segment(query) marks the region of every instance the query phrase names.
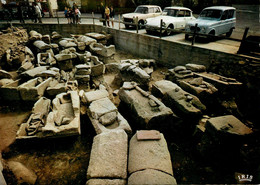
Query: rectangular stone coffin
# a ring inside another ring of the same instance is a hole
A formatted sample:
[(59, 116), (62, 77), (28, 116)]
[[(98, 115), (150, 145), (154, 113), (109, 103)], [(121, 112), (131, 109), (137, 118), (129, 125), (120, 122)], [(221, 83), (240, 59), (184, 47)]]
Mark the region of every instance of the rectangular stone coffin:
[(137, 138), (137, 134), (136, 134), (130, 139), (129, 153), (128, 170), (129, 174), (131, 174), (135, 172), (144, 170), (148, 169), (152, 169), (160, 171), (168, 174), (173, 175), (171, 159), (170, 154), (168, 150), (167, 143), (165, 139), (163, 134), (161, 134), (161, 139), (153, 140), (138, 140)]
[[(156, 129), (168, 123), (167, 121), (171, 119), (173, 114), (173, 113), (170, 108), (166, 107), (162, 102), (153, 96), (148, 94), (147, 95), (143, 94), (139, 91), (136, 89), (132, 89), (128, 90), (123, 88), (121, 88), (119, 92), (119, 96), (121, 101), (120, 106), (124, 109), (125, 109), (129, 110), (128, 115), (136, 122), (138, 129)], [(142, 92), (146, 93), (145, 91)]]
[(48, 78), (47, 80), (43, 81), (42, 78), (38, 77), (38, 78), (33, 79), (26, 82), (19, 86), (18, 89), (20, 93), (22, 100), (27, 101), (34, 101), (39, 99), (44, 93), (49, 84), (52, 80), (52, 78)]
[[(53, 101), (53, 111), (49, 113), (45, 127), (42, 128), (42, 135), (45, 137), (63, 137), (67, 136), (78, 135), (81, 133), (80, 126), (80, 100), (77, 91), (68, 91), (70, 92), (58, 94), (54, 100)], [(60, 121), (59, 125), (58, 126), (57, 121)], [(64, 105), (68, 102), (69, 102), (65, 107)], [(69, 119), (69, 121), (65, 120)], [(61, 121), (60, 120), (61, 117)]]
[(17, 80), (11, 83), (1, 87), (0, 90), (0, 95), (2, 98), (3, 99), (9, 101), (17, 101), (21, 100), (20, 92), (18, 91), (18, 87), (20, 84), (20, 80)]
[(127, 179), (127, 160), (128, 138), (126, 133), (122, 130), (112, 132), (104, 133), (98, 135), (94, 137), (93, 145), (92, 146), (89, 164), (87, 172), (87, 179), (102, 179), (106, 178), (111, 179)]

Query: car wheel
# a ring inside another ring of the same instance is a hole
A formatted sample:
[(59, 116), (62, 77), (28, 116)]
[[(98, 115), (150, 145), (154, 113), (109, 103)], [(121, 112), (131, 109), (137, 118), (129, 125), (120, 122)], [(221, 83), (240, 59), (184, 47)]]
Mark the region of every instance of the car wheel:
[(146, 30), (146, 33), (151, 35), (152, 33), (152, 31), (150, 30)]
[(226, 33), (226, 37), (230, 37), (233, 31), (233, 29), (230, 29), (230, 31)]
[(185, 34), (185, 40), (189, 40), (189, 34)]
[(138, 29), (143, 29), (144, 27), (144, 21), (142, 20), (141, 19), (138, 23)]
[(209, 35), (208, 38), (209, 42), (211, 42), (215, 40), (214, 35), (215, 37), (215, 31), (211, 31), (208, 35)]
[(128, 29), (129, 29), (130, 26), (127, 24), (125, 24), (125, 28)]
[(175, 29), (173, 27), (173, 25), (169, 25), (165, 31), (165, 34), (168, 36), (170, 36), (172, 33), (171, 29)]

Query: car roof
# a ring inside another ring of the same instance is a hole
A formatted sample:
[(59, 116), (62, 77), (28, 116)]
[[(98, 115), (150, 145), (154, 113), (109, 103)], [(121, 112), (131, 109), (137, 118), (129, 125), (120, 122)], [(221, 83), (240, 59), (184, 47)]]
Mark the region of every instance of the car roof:
[(189, 8), (176, 6), (171, 6), (173, 7), (166, 7), (163, 9), (174, 9), (187, 10), (191, 11)]
[(137, 7), (159, 7), (161, 6), (155, 5), (140, 5)]
[(234, 7), (224, 6), (211, 6), (213, 7), (209, 7), (202, 9), (204, 10), (209, 9), (211, 9), (224, 10), (222, 11), (231, 9), (235, 10), (235, 8)]

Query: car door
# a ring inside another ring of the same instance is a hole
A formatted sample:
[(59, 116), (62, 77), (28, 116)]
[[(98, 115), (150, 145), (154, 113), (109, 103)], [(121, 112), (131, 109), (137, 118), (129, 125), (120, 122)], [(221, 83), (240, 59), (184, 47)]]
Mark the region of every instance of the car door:
[(229, 26), (228, 15), (228, 10), (225, 10), (222, 14), (221, 19), (219, 23), (218, 30), (218, 35), (228, 32), (230, 30)]
[(154, 10), (154, 17), (161, 15), (162, 12), (161, 11), (159, 7), (155, 7)]
[(176, 26), (177, 24), (177, 28), (182, 29), (186, 28), (185, 27), (185, 23), (186, 25), (185, 20), (185, 10), (180, 10), (178, 11), (177, 20), (178, 20)]
[(187, 22), (193, 19), (191, 11), (187, 10), (185, 10), (185, 26)]
[(229, 10), (228, 11), (228, 15), (227, 19), (228, 25), (228, 31), (230, 31), (230, 29), (234, 28), (236, 23), (235, 12), (235, 10), (233, 9)]

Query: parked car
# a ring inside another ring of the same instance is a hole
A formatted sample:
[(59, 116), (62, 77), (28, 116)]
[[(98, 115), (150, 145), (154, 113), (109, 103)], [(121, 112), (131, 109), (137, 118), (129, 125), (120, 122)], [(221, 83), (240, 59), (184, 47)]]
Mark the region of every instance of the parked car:
[(165, 28), (176, 29), (185, 29), (185, 26), (188, 21), (195, 20), (195, 18), (192, 14), (192, 12), (190, 9), (183, 7), (166, 7), (163, 11), (162, 15), (158, 16), (154, 18), (150, 18), (146, 19), (145, 23), (145, 27), (146, 31), (148, 34), (154, 31), (160, 32), (160, 27), (161, 21), (162, 19), (162, 28), (164, 28), (163, 33), (166, 33), (166, 35), (170, 35), (172, 31), (170, 30), (168, 30)]
[[(185, 29), (187, 32), (191, 32), (191, 34), (193, 33), (195, 29), (195, 25), (197, 24), (197, 33), (207, 34), (211, 35), (218, 36), (222, 34), (226, 34), (227, 37), (230, 37), (232, 33), (235, 28), (236, 20), (236, 10), (234, 7), (220, 6), (212, 6), (214, 7), (210, 7), (203, 9), (199, 16), (196, 20), (188, 22)], [(190, 34), (188, 33), (184, 35), (187, 40)]]
[[(162, 11), (160, 7), (155, 5), (141, 5), (137, 7), (134, 13), (131, 13), (123, 14), (123, 21), (126, 23), (135, 23), (135, 18), (138, 18), (138, 24), (140, 28), (144, 27), (144, 23), (147, 18), (155, 17), (158, 16), (162, 14)], [(128, 28), (132, 25), (126, 24), (125, 24), (125, 28), (129, 29)]]

